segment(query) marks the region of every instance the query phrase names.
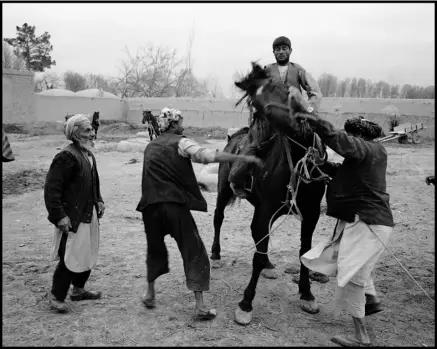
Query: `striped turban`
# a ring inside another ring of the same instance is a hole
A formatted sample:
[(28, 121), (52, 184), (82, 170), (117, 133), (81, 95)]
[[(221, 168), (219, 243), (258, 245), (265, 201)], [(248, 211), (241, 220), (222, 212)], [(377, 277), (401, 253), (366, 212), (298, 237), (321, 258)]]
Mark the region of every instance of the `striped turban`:
[(367, 138), (374, 139), (381, 137), (382, 133), (382, 127), (375, 122), (366, 119), (361, 116), (356, 117), (352, 118), (346, 120), (344, 126), (344, 130), (349, 133), (360, 135)]
[(68, 119), (65, 123), (64, 126), (64, 133), (66, 137), (68, 140), (72, 140), (73, 133), (77, 130), (77, 126), (83, 126), (90, 122), (89, 116), (82, 114), (76, 114)]

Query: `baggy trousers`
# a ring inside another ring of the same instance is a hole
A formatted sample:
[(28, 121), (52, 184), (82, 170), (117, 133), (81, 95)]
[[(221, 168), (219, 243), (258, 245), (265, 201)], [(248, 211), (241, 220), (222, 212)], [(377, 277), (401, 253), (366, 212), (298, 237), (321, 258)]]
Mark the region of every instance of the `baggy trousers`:
[(60, 244), (58, 254), (60, 258), (54, 273), (51, 293), (55, 296), (58, 301), (64, 301), (67, 296), (69, 288), (71, 284), (76, 287), (80, 288), (84, 288), (84, 286), (90, 276), (91, 270), (79, 273), (72, 272), (66, 267), (64, 259), (67, 240), (67, 235), (63, 232)]
[(174, 203), (158, 203), (147, 206), (142, 213), (144, 226), (147, 240), (147, 278), (149, 283), (153, 282), (160, 276), (169, 272), (168, 259), (168, 252), (163, 238), (168, 234), (175, 239), (182, 257), (188, 290), (195, 291), (208, 291), (210, 279), (210, 264), (207, 252), (198, 232), (195, 222), (188, 207), (182, 204)]

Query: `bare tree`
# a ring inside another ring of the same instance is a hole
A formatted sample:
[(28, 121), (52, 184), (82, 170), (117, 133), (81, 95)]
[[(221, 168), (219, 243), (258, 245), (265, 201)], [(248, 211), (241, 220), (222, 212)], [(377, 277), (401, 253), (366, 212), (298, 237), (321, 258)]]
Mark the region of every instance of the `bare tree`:
[(95, 74), (89, 73), (91, 74), (86, 74), (84, 77), (86, 81), (86, 88), (89, 89), (94, 89), (92, 88), (101, 89), (109, 92), (109, 79), (105, 78), (103, 75)]
[(60, 88), (62, 86), (62, 82), (61, 79), (56, 73), (52, 72), (45, 72), (44, 74), (36, 78), (35, 79), (35, 92), (41, 92), (45, 90)]
[(204, 80), (203, 84), (207, 94), (213, 98), (223, 98), (223, 92), (218, 80), (219, 79), (215, 76), (211, 75)]
[(179, 72), (175, 88), (175, 97), (186, 96), (191, 96), (194, 92), (194, 90), (197, 86), (197, 82), (193, 74), (192, 70), (193, 66), (192, 57), (192, 50), (194, 38), (194, 26), (189, 36), (187, 47), (187, 54), (185, 58), (185, 67)]
[(177, 57), (177, 53), (175, 49), (171, 50), (157, 46), (150, 45), (146, 48), (140, 47), (134, 56), (126, 47), (124, 51), (128, 57), (121, 62), (118, 76), (115, 83), (121, 97), (140, 97), (163, 96), (169, 96), (174, 95), (174, 89), (175, 89), (182, 60)]
[(86, 81), (84, 77), (80, 74), (72, 71), (66, 71), (68, 72), (64, 73), (64, 78), (65, 88), (68, 90), (75, 92), (86, 89)]
[(14, 70), (25, 71), (26, 69), (26, 65), (25, 61), (22, 57), (18, 57), (14, 52), (14, 50), (12, 46), (5, 41), (3, 41), (3, 69), (10, 69)]

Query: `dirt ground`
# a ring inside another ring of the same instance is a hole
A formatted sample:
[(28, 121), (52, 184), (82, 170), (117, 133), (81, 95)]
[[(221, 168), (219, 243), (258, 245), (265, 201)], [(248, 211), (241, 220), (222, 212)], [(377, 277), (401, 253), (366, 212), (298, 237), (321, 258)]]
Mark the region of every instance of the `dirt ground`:
[[(67, 314), (55, 314), (48, 309), (46, 296), (56, 263), (49, 260), (53, 230), (53, 226), (48, 222), (43, 197), (44, 176), (58, 147), (66, 145), (67, 141), (60, 135), (33, 136), (10, 134), (10, 138), (17, 161), (3, 164), (3, 346), (10, 346), (245, 346), (337, 346), (329, 340), (334, 334), (353, 334), (352, 320), (346, 313), (334, 311), (333, 300), (335, 281), (333, 277), (327, 284), (312, 283), (312, 289), (321, 307), (320, 313), (311, 316), (300, 309), (297, 284), (293, 282), (293, 275), (284, 272), (287, 268), (298, 265), (299, 235), (299, 221), (289, 216), (273, 234), (270, 256), (281, 276), (274, 280), (260, 278), (254, 303), (254, 318), (250, 325), (243, 327), (233, 321), (234, 311), (250, 278), (253, 251), (246, 251), (254, 245), (249, 231), (253, 208), (245, 200), (227, 209), (222, 231), (222, 255), (224, 267), (211, 270), (211, 290), (205, 294), (205, 301), (218, 310), (218, 317), (212, 322), (193, 321), (194, 304), (192, 293), (186, 289), (181, 259), (175, 241), (166, 237), (170, 258), (170, 273), (157, 280), (157, 308), (149, 311), (139, 301), (146, 284), (146, 241), (140, 214), (134, 210), (140, 198), (142, 153), (118, 153), (110, 146), (100, 148), (96, 154), (106, 212), (100, 224), (101, 235), (99, 260), (90, 277), (88, 287), (104, 292), (99, 301), (67, 302), (72, 310)], [(435, 287), (435, 188), (424, 183), (425, 176), (434, 174), (435, 143), (429, 143), (418, 145), (387, 144), (389, 163), (387, 173), (388, 187), (396, 226), (388, 247), (433, 299)], [(376, 269), (375, 282), (385, 310), (366, 319), (372, 344), (379, 346), (435, 346), (435, 307), (389, 253), (385, 252)], [(209, 253), (213, 237), (213, 215), (216, 193), (204, 192), (209, 205), (208, 213), (192, 212)], [(335, 221), (322, 214), (314, 234), (313, 245), (332, 232)], [(208, 146), (223, 147), (224, 143), (210, 142)], [(199, 172), (203, 165), (195, 165)]]

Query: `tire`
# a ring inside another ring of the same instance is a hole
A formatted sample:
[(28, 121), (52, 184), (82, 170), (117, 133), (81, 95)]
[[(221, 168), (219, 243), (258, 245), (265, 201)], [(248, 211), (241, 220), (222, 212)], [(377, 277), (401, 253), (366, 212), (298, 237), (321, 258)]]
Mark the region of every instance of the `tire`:
[(420, 144), (422, 141), (421, 136), (416, 132), (412, 134), (412, 143), (415, 144)]

